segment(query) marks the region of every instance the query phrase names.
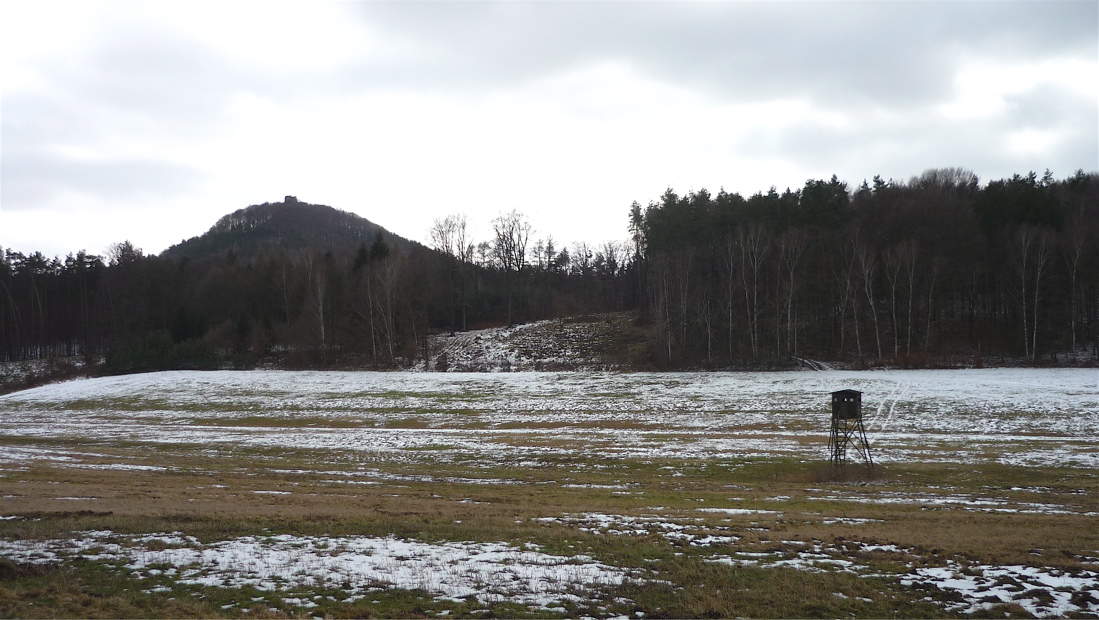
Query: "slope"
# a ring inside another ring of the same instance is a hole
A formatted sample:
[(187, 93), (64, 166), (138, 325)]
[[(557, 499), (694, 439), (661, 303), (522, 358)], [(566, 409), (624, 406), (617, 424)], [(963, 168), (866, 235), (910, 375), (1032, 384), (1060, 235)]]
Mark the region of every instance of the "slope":
[[(637, 327), (633, 313), (614, 313), (591, 316), (548, 320), (512, 326), (436, 335), (430, 338), (430, 361), (426, 366), (428, 370), (470, 372), (586, 370), (626, 370), (645, 366), (649, 363), (644, 330)], [(421, 359), (417, 367), (425, 367)]]
[(246, 257), (273, 250), (323, 249), (338, 252), (352, 252), (362, 245), (370, 246), (379, 234), (384, 234), (386, 241), (404, 247), (418, 244), (393, 234), (376, 224), (358, 215), (328, 206), (302, 202), (290, 195), (282, 202), (253, 205), (223, 216), (203, 235), (190, 238), (165, 250), (161, 255), (170, 258), (196, 258), (232, 252), (238, 256)]

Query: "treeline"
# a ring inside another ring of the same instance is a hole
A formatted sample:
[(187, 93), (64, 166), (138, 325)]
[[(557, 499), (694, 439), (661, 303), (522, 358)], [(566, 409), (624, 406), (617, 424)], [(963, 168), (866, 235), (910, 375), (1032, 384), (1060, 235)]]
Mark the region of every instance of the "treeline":
[[(532, 223), (518, 210), (498, 215), (488, 239), (472, 239), (462, 214), (438, 219), (428, 232), (431, 247), (403, 240), (349, 214), (294, 201), (250, 207), (220, 221), (210, 233), (154, 257), (126, 242), (115, 244), (103, 257), (81, 252), (62, 258), (0, 250), (0, 362), (83, 356), (91, 363), (105, 358), (110, 372), (174, 368), (248, 367), (269, 359), (282, 366), (398, 367), (409, 364), (429, 346), (428, 334), (603, 312), (636, 311), (650, 335), (653, 367), (760, 367), (808, 359), (847, 360), (864, 364), (929, 365), (951, 358), (1015, 358), (1037, 363), (1095, 358), (1099, 330), (1099, 175), (1079, 172), (1063, 180), (1033, 173), (980, 184), (972, 172), (943, 168), (903, 182), (876, 179), (853, 190), (837, 179), (807, 181), (803, 187), (748, 196), (702, 190), (681, 196), (671, 190), (645, 207), (634, 202), (628, 215), (629, 241), (568, 245), (535, 236)], [(285, 247), (282, 219), (295, 230), (339, 224), (336, 238), (364, 240), (335, 247)], [(215, 234), (232, 241), (226, 250)]]
[[(90, 364), (105, 358), (108, 372), (185, 368), (249, 367), (266, 358), (291, 367), (334, 366), (401, 367), (425, 351), (430, 333), (502, 325), (550, 317), (630, 309), (637, 306), (636, 293), (625, 290), (625, 244), (609, 243), (594, 249), (584, 244), (558, 249), (551, 238), (533, 239), (531, 223), (515, 210), (494, 220), (494, 237), (474, 243), (459, 215), (442, 219), (433, 227), (434, 249), (380, 232), (354, 250), (280, 247), (277, 242), (251, 253), (239, 249), (253, 245), (247, 237), (226, 250), (188, 257), (169, 250), (160, 256), (146, 255), (129, 242), (114, 244), (103, 257), (81, 252), (62, 259), (7, 250), (0, 252), (0, 362), (84, 356)], [(199, 238), (187, 242), (190, 249), (209, 240)], [(210, 234), (223, 234), (220, 222)]]
[(1099, 175), (1079, 173), (1057, 182), (1049, 172), (993, 181), (981, 189), (976, 176), (963, 169), (931, 170), (905, 183), (876, 178), (852, 191), (837, 179), (809, 181), (799, 190), (770, 191), (749, 196), (701, 190), (681, 197), (670, 190), (646, 208), (633, 204), (630, 219), (634, 258), (641, 266), (646, 289), (644, 309), (653, 326), (654, 353), (661, 364), (680, 366), (756, 365), (799, 358), (845, 359), (870, 364), (924, 365), (952, 357), (1014, 357), (1036, 362), (1089, 352), (1094, 359), (1099, 333)]

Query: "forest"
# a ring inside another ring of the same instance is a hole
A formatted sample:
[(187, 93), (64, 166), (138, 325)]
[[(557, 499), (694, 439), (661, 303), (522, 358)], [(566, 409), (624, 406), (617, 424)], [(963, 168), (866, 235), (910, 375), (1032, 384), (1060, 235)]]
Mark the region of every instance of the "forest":
[(629, 224), (645, 290), (644, 309), (653, 326), (654, 357), (663, 365), (721, 366), (808, 357), (852, 361), (861, 366), (882, 365), (916, 366), (1014, 360), (1031, 363), (1063, 363), (1096, 354), (1099, 269), (1095, 232), (1099, 221), (1099, 176), (1081, 172), (1057, 182), (1050, 173), (1017, 175), (980, 186), (977, 177), (964, 169), (936, 169), (902, 183), (875, 178), (852, 191), (838, 179), (808, 181), (799, 191), (758, 193), (746, 199), (736, 194), (696, 192), (681, 197), (670, 191), (646, 208), (633, 204)]
[(542, 319), (630, 311), (650, 343), (637, 368), (775, 368), (813, 359), (842, 361), (857, 367), (888, 365), (910, 367), (1004, 363), (1059, 364), (1095, 363), (1099, 336), (1099, 174), (1078, 172), (1062, 180), (1034, 173), (981, 183), (973, 173), (957, 168), (929, 170), (905, 182), (875, 178), (853, 189), (836, 178), (806, 181), (803, 187), (750, 195), (700, 190), (680, 196), (671, 189), (644, 206), (635, 201), (622, 215), (629, 240), (590, 245), (536, 237), (534, 225), (520, 209), (498, 214), (489, 239), (472, 239), (463, 214), (437, 219), (426, 235), (430, 246), (405, 240), (356, 215), (295, 200), (253, 206), (222, 218), (208, 233), (152, 256), (126, 241), (112, 245), (103, 257), (80, 251), (62, 258), (0, 250), (0, 361), (73, 359), (114, 373), (173, 368), (252, 367), (260, 362), (285, 367), (406, 367), (429, 346), (429, 335)]

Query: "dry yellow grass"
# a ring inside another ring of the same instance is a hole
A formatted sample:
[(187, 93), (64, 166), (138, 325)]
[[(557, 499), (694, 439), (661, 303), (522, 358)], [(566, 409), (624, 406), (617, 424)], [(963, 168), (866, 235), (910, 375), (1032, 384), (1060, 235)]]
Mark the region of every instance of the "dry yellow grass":
[[(699, 524), (731, 528), (743, 536), (741, 543), (746, 549), (783, 539), (816, 540), (852, 539), (963, 555), (989, 563), (1041, 562), (1048, 566), (1080, 567), (1080, 556), (1093, 556), (1099, 547), (1099, 533), (1094, 526), (1096, 482), (1080, 475), (1064, 487), (1065, 492), (1048, 491), (1042, 499), (1049, 511), (1066, 510), (1073, 514), (1017, 513), (946, 503), (959, 496), (1005, 498), (1015, 494), (1021, 506), (1033, 503), (1027, 493), (990, 489), (982, 483), (962, 487), (959, 472), (925, 466), (914, 472), (893, 466), (872, 484), (821, 481), (821, 466), (794, 466), (783, 472), (767, 466), (684, 476), (653, 463), (604, 471), (572, 471), (568, 465), (531, 472), (520, 484), (470, 482), (491, 476), (478, 469), (452, 465), (442, 469), (428, 465), (383, 466), (372, 475), (335, 476), (326, 469), (303, 468), (301, 461), (285, 461), (273, 472), (269, 458), (212, 458), (178, 453), (170, 459), (176, 471), (140, 471), (66, 467), (38, 464), (0, 476), (3, 513), (32, 516), (90, 511), (98, 527), (112, 527), (112, 522), (128, 523), (127, 529), (140, 528), (140, 520), (222, 518), (268, 520), (320, 519), (325, 523), (413, 520), (426, 528), (451, 529), (481, 540), (497, 540), (502, 533), (539, 530), (533, 518), (583, 512), (626, 515), (659, 514), (689, 517)], [(697, 511), (709, 507), (734, 507), (770, 511), (774, 514), (729, 515)], [(154, 459), (132, 452), (134, 465), (168, 462), (162, 454)], [(915, 497), (908, 503), (881, 503), (882, 494)], [(1001, 469), (997, 476), (1026, 476), (1034, 471)], [(26, 529), (28, 522), (4, 522), (3, 529)], [(910, 481), (919, 478), (949, 483), (945, 486)], [(834, 521), (839, 518), (868, 520), (854, 525)], [(1057, 471), (1047, 471), (1045, 477), (1058, 478)], [(964, 478), (989, 479), (969, 473)], [(1000, 489), (1016, 486), (1005, 480)]]

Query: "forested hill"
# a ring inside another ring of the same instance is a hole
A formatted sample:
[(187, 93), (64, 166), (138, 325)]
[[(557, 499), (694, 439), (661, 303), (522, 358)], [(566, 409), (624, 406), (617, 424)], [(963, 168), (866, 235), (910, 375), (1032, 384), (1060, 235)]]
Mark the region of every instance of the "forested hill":
[(361, 246), (373, 244), (379, 233), (384, 233), (386, 241), (405, 249), (415, 243), (386, 231), (380, 226), (358, 215), (328, 206), (302, 202), (290, 195), (283, 202), (254, 205), (223, 216), (203, 235), (188, 239), (165, 250), (161, 255), (166, 258), (198, 258), (232, 252), (239, 257), (250, 257), (263, 252), (303, 250), (320, 248), (337, 253), (353, 252)]

